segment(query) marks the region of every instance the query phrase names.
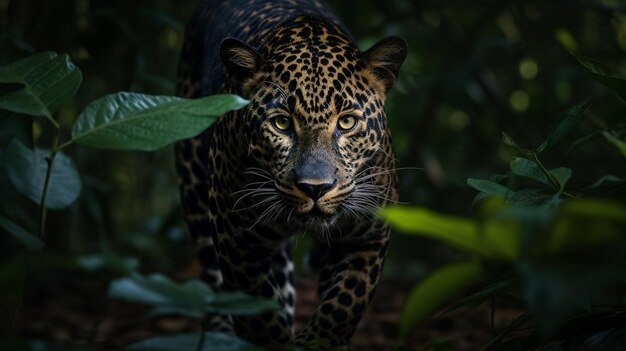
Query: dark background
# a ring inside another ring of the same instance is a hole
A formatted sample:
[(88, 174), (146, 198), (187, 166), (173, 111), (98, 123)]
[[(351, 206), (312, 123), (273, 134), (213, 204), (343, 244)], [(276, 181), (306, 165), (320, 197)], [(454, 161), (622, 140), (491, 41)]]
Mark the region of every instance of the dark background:
[[(534, 147), (542, 142), (563, 111), (590, 96), (594, 103), (583, 122), (567, 137), (571, 140), (624, 121), (625, 106), (615, 95), (594, 80), (569, 52), (589, 56), (612, 67), (623, 76), (626, 72), (626, 6), (618, 1), (471, 1), (449, 0), (416, 1), (400, 0), (374, 1), (329, 1), (355, 37), (362, 51), (385, 36), (396, 35), (406, 39), (410, 51), (396, 87), (389, 97), (386, 106), (400, 167), (419, 168), (400, 171), (402, 201), (446, 213), (467, 216), (473, 213), (472, 201), (477, 192), (466, 185), (466, 178), (485, 178), (505, 171), (514, 151), (500, 144), (501, 132), (508, 132), (523, 146)], [(174, 94), (177, 64), (185, 23), (200, 1), (119, 1), (82, 0), (68, 1), (0, 0), (0, 66), (42, 50), (69, 54), (85, 78), (74, 99), (56, 115), (66, 134), (77, 114), (92, 100), (121, 90), (164, 95)], [(171, 147), (155, 153), (105, 151), (76, 146), (67, 150), (82, 175), (83, 191), (78, 201), (67, 210), (51, 212), (45, 240), (48, 253), (62, 257), (109, 254), (135, 259), (141, 272), (164, 272), (177, 277), (192, 277), (198, 269), (192, 264), (194, 253), (182, 226)], [(464, 255), (440, 243), (398, 234), (394, 234), (385, 276), (406, 288), (435, 267)], [(624, 174), (624, 160), (604, 143), (589, 143), (566, 153), (566, 144), (543, 158), (545, 165), (573, 167), (576, 179), (595, 179), (606, 173)], [(10, 197), (7, 183), (0, 184), (1, 211), (36, 233), (37, 207), (22, 198)], [(31, 292), (45, 286), (54, 295), (66, 288), (49, 277), (32, 279), (26, 283)], [(18, 256), (19, 246), (9, 237), (0, 234), (0, 252), (7, 263)], [(43, 118), (32, 125), (36, 144), (50, 145), (50, 127)], [(104, 282), (110, 275), (97, 273)]]

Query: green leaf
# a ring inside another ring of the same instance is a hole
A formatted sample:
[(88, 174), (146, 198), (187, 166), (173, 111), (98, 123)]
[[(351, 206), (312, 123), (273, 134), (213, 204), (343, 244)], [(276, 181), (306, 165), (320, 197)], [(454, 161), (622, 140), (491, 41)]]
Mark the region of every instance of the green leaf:
[(169, 336), (160, 336), (154, 337), (128, 345), (124, 350), (128, 351), (194, 351), (198, 350), (205, 351), (260, 351), (264, 349), (258, 348), (246, 341), (236, 337), (222, 333), (210, 332), (205, 332), (203, 339), (203, 349), (198, 348), (203, 334), (184, 334)]
[(381, 216), (391, 224), (395, 228), (401, 231), (424, 236), (443, 241), (449, 245), (465, 250), (481, 254), (485, 253), (484, 247), (477, 236), (478, 229), (476, 223), (471, 220), (449, 216), (442, 215), (426, 209), (401, 206), (394, 206), (386, 209), (381, 212)]
[(152, 313), (157, 314), (174, 311), (192, 317), (199, 318), (208, 313), (222, 313), (238, 315), (250, 315), (275, 310), (281, 308), (276, 301), (252, 296), (240, 292), (224, 293), (215, 293), (204, 283), (198, 280), (193, 280), (183, 283), (175, 283), (163, 275), (155, 274), (145, 277), (138, 274), (134, 274), (130, 277), (119, 279), (112, 282), (108, 292), (110, 297), (152, 305), (160, 307)]
[(4, 217), (0, 215), (0, 227), (4, 228), (8, 233), (12, 235), (23, 244), (26, 246), (27, 250), (33, 251), (37, 251), (42, 249), (45, 244), (38, 238), (24, 229), (13, 222)]
[(596, 189), (608, 186), (612, 186), (619, 185), (626, 183), (626, 177), (620, 177), (613, 175), (605, 175), (597, 180), (589, 186), (588, 185), (588, 189)]
[(523, 158), (514, 157), (510, 162), (510, 166), (511, 170), (514, 174), (532, 179), (546, 185), (550, 185), (549, 179), (536, 162)]
[(537, 205), (544, 202), (549, 196), (544, 194), (543, 192), (538, 189), (529, 188), (527, 189), (522, 189), (513, 193), (506, 199), (508, 203), (515, 205), (519, 207), (523, 207)]
[(626, 102), (626, 80), (623, 78), (616, 75), (611, 68), (593, 59), (572, 54), (585, 69), (598, 81), (613, 91), (622, 101)]
[(511, 190), (504, 186), (489, 180), (478, 179), (468, 178), (467, 180), (467, 184), (472, 187), (476, 189), (489, 195), (499, 195), (506, 196), (510, 194)]
[(85, 255), (76, 258), (76, 263), (78, 267), (86, 271), (93, 272), (104, 270), (106, 270), (117, 273), (126, 274), (130, 273), (137, 269), (139, 265), (139, 260), (135, 257), (125, 257), (110, 253), (101, 254)]
[(591, 105), (591, 99), (585, 99), (585, 100), (571, 108), (561, 115), (555, 129), (550, 133), (545, 142), (541, 144), (537, 150), (537, 154), (549, 149), (559, 142), (582, 118), (584, 113)]
[(385, 219), (395, 228), (401, 231), (442, 241), (451, 246), (487, 257), (497, 259), (513, 260), (518, 256), (519, 246), (519, 225), (513, 221), (495, 216), (481, 223), (468, 219), (440, 214), (426, 209), (401, 206), (392, 206), (379, 213)]
[(525, 155), (531, 155), (534, 151), (523, 148), (516, 143), (511, 136), (504, 132), (502, 132), (501, 141), (506, 145), (516, 150), (522, 154)]
[(572, 170), (570, 168), (564, 167), (559, 167), (548, 171), (550, 174), (558, 183), (559, 185), (559, 191), (563, 191), (572, 174)]
[(80, 71), (70, 60), (67, 54), (59, 55), (53, 52), (46, 52), (31, 56), (0, 68), (0, 108), (20, 113), (36, 116), (46, 116), (50, 118), (56, 111), (74, 95), (82, 80), (82, 75)]
[(450, 264), (438, 269), (429, 275), (413, 288), (406, 301), (402, 310), (399, 323), (399, 334), (401, 338), (406, 338), (415, 327), (420, 322), (470, 285), (477, 282), (484, 274), (483, 270), (479, 262), (473, 261)]
[[(45, 177), (48, 165), (49, 150), (37, 148), (33, 151), (14, 139), (3, 152), (0, 167), (7, 175), (10, 181), (17, 190), (38, 204), (40, 204), (43, 190)], [(52, 169), (45, 207), (51, 209), (62, 209), (67, 207), (75, 201), (81, 192), (82, 185), (80, 177), (71, 159), (62, 153), (58, 151)]]
[(98, 148), (111, 149), (152, 151), (179, 140), (195, 136), (205, 130), (220, 116), (229, 111), (239, 109), (249, 102), (235, 95), (215, 95), (197, 99), (186, 99), (170, 96), (156, 96), (134, 93), (122, 92), (106, 96), (89, 104), (76, 120), (72, 129), (72, 142)]
[(626, 158), (626, 143), (623, 141), (617, 138), (610, 133), (606, 132), (602, 132), (602, 135), (612, 144), (619, 150), (622, 155), (622, 156)]

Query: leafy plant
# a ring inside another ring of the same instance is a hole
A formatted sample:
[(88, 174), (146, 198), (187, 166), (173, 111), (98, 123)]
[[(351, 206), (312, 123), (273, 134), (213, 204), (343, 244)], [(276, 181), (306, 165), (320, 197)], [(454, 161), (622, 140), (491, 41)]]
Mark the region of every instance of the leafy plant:
[[(38, 236), (16, 223), (9, 215), (0, 214), (0, 228), (19, 241), (24, 248), (31, 251), (41, 251), (45, 245), (44, 237), (47, 210), (60, 210), (70, 207), (80, 195), (83, 188), (81, 177), (71, 158), (61, 150), (75, 144), (102, 149), (153, 151), (179, 140), (197, 135), (208, 127), (222, 114), (243, 107), (248, 101), (234, 95), (216, 95), (192, 100), (169, 96), (160, 96), (123, 92), (109, 95), (90, 103), (77, 117), (71, 129), (71, 138), (63, 140), (65, 132), (55, 118), (57, 111), (74, 96), (82, 80), (82, 74), (66, 55), (48, 52), (34, 55), (0, 68), (0, 108), (10, 112), (10, 117), (4, 117), (0, 144), (0, 168), (15, 190), (38, 205), (40, 209)], [(135, 275), (112, 282), (110, 293), (112, 297), (159, 305), (157, 313), (178, 313), (198, 317), (210, 312), (241, 314), (254, 314), (276, 308), (275, 303), (238, 293), (215, 294), (199, 280), (178, 285), (162, 276), (143, 277)], [(64, 268), (79, 268), (90, 271), (106, 268), (125, 274), (137, 268), (137, 259), (126, 259), (110, 254), (84, 256), (71, 259), (56, 257), (46, 263), (47, 258), (39, 257), (39, 269)], [(13, 287), (15, 281), (22, 281), (32, 268), (26, 268), (26, 260), (18, 255), (5, 270), (0, 270), (0, 284)], [(29, 128), (22, 128), (26, 120), (44, 117), (52, 128), (43, 130), (51, 134), (51, 145), (39, 146), (45, 138), (35, 138)], [(231, 349), (249, 349), (251, 345), (228, 337), (209, 333), (193, 336), (204, 342), (236, 343)], [(132, 349), (154, 348), (151, 341), (134, 345)], [(173, 341), (190, 340), (191, 336), (181, 336)], [(168, 347), (180, 349), (170, 342)], [(19, 310), (19, 304), (15, 309), (14, 317)]]
[[(162, 275), (155, 274), (145, 277), (136, 273), (131, 276), (118, 279), (111, 282), (108, 293), (109, 297), (155, 306), (149, 315), (154, 316), (175, 314), (198, 318), (213, 314), (252, 315), (279, 309), (280, 305), (275, 301), (248, 295), (240, 292), (220, 293), (213, 292), (205, 283), (198, 280), (188, 281), (182, 284), (174, 282)], [(127, 346), (127, 350), (233, 350), (261, 350), (234, 336), (212, 332), (202, 332), (204, 333), (187, 334), (172, 336), (158, 336)]]
[[(406, 301), (399, 326), (399, 336), (404, 339), (424, 319), (461, 292), (481, 281), (491, 281), (488, 285), (444, 310), (443, 314), (465, 306), (481, 304), (503, 294), (526, 305), (529, 312), (522, 315), (485, 346), (485, 350), (537, 347), (545, 342), (545, 335), (553, 335), (563, 330), (569, 341), (577, 338), (573, 328), (587, 328), (593, 324), (588, 319), (585, 325), (573, 322), (587, 316), (599, 323), (607, 319), (606, 310), (626, 310), (626, 306), (619, 293), (626, 282), (626, 206), (617, 194), (615, 199), (596, 197), (597, 189), (626, 185), (626, 178), (607, 174), (595, 180), (574, 179), (575, 170), (567, 167), (548, 168), (539, 157), (552, 149), (580, 122), (592, 103), (588, 98), (566, 111), (543, 143), (533, 149), (521, 147), (508, 133), (502, 133), (502, 142), (519, 154), (511, 159), (508, 172), (485, 179), (468, 179), (467, 184), (480, 192), (473, 202), (479, 206), (478, 216), (472, 219), (444, 215), (420, 208), (396, 206), (381, 212), (392, 226), (403, 232), (440, 240), (469, 254), (470, 259), (449, 264), (436, 270), (415, 286)], [(621, 97), (625, 92), (622, 79), (613, 75), (608, 68), (588, 59), (578, 58), (584, 67)], [(620, 323), (588, 334), (589, 339), (578, 338), (576, 342), (585, 343), (604, 335), (603, 345), (614, 348), (621, 342), (612, 335), (624, 335), (626, 328)], [(622, 141), (618, 136), (623, 128), (619, 126), (600, 132), (625, 157)], [(539, 327), (538, 333), (526, 332), (511, 338), (512, 333), (531, 321), (533, 316)], [(593, 139), (585, 137), (574, 141), (570, 149)]]

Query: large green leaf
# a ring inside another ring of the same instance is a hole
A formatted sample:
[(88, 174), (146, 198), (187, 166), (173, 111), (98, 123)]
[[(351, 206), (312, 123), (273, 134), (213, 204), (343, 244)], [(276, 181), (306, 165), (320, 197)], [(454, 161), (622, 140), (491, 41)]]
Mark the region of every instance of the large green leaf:
[(537, 154), (549, 149), (561, 140), (582, 118), (585, 112), (591, 105), (591, 99), (585, 99), (562, 114), (554, 130), (550, 133), (545, 142), (541, 144), (537, 150)]
[(555, 179), (559, 186), (559, 191), (563, 191), (567, 183), (571, 177), (572, 175), (572, 169), (565, 167), (557, 167), (559, 168), (551, 169), (549, 172), (551, 176)]
[[(45, 177), (49, 163), (47, 159), (50, 155), (50, 150), (37, 148), (33, 151), (14, 139), (3, 152), (0, 167), (7, 175), (16, 190), (25, 195), (35, 202), (40, 204), (43, 190)], [(81, 179), (71, 159), (59, 151), (54, 161), (51, 173), (45, 207), (51, 209), (64, 209), (73, 203), (79, 195), (82, 187)]]
[(493, 181), (489, 180), (468, 178), (467, 180), (467, 184), (472, 187), (476, 189), (489, 195), (499, 195), (506, 196), (510, 194), (511, 190), (508, 188)]
[(79, 69), (70, 61), (69, 56), (65, 54), (59, 55), (53, 52), (46, 52), (31, 56), (0, 68), (0, 108), (20, 113), (37, 116), (45, 116), (49, 117), (74, 95), (82, 80), (82, 75)]
[(519, 255), (519, 223), (503, 216), (494, 215), (481, 222), (463, 218), (439, 214), (426, 209), (402, 206), (394, 206), (381, 211), (380, 215), (388, 221), (392, 226), (401, 231), (414, 235), (422, 236), (442, 241), (451, 246), (490, 258), (497, 259), (513, 260)]
[(530, 178), (539, 182), (546, 185), (550, 185), (548, 178), (539, 165), (535, 162), (525, 158), (514, 157), (510, 162), (510, 168), (513, 173), (517, 175), (525, 177)]
[(616, 75), (611, 68), (593, 59), (575, 55), (573, 55), (578, 61), (594, 78), (613, 91), (622, 101), (626, 102), (626, 79), (623, 78)]
[[(131, 351), (201, 351), (259, 351), (264, 349), (258, 348), (246, 341), (233, 336), (221, 333), (209, 332), (205, 332), (204, 335), (200, 334), (184, 334), (169, 336), (159, 336), (140, 341), (127, 346), (124, 350)], [(199, 348), (200, 341), (202, 340), (203, 347)]]
[(109, 296), (124, 300), (153, 305), (158, 308), (153, 314), (169, 313), (174, 312), (193, 317), (199, 318), (208, 313), (224, 313), (238, 315), (249, 315), (261, 313), (281, 308), (276, 301), (252, 296), (238, 292), (226, 293), (217, 293), (213, 291), (204, 283), (198, 280), (193, 280), (183, 283), (175, 283), (163, 275), (155, 274), (145, 277), (135, 273), (130, 277), (118, 279), (112, 282), (109, 289)]
[(41, 250), (45, 244), (41, 240), (18, 225), (3, 216), (0, 215), (0, 226), (10, 234), (12, 235), (18, 240), (24, 244), (28, 250), (35, 250), (33, 251)]
[(220, 116), (229, 111), (238, 109), (246, 105), (247, 101), (235, 95), (215, 95), (197, 99), (186, 99), (170, 96), (156, 96), (134, 93), (123, 92), (106, 96), (89, 104), (76, 120), (72, 129), (72, 142), (98, 148), (153, 151), (178, 140), (195, 136), (207, 128)]
[(484, 247), (477, 238), (477, 225), (473, 220), (442, 215), (424, 208), (420, 208), (401, 206), (394, 206), (386, 209), (381, 212), (382, 217), (386, 219), (393, 227), (401, 231), (413, 234), (417, 234), (443, 241), (448, 244), (467, 251), (481, 254), (485, 253)]
[(399, 323), (399, 334), (401, 338), (406, 338), (419, 322), (423, 320), (436, 310), (440, 308), (453, 297), (472, 284), (477, 282), (484, 274), (483, 270), (479, 262), (473, 261), (453, 263), (440, 268), (429, 275), (414, 287), (407, 299), (402, 310)]

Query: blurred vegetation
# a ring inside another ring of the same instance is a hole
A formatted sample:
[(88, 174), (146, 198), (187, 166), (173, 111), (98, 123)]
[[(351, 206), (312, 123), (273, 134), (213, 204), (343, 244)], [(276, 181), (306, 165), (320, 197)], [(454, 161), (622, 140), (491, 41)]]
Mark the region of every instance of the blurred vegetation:
[[(487, 300), (496, 291), (516, 298), (506, 301), (536, 314), (551, 310), (541, 303), (544, 291), (567, 294), (597, 283), (593, 279), (580, 283), (580, 263), (604, 253), (607, 247), (615, 249), (607, 266), (583, 267), (590, 277), (623, 269), (624, 215), (626, 164), (624, 156), (624, 79), (626, 75), (626, 6), (620, 1), (525, 1), (391, 0), (382, 2), (328, 1), (352, 32), (362, 50), (384, 36), (397, 35), (405, 39), (410, 49), (398, 84), (386, 104), (400, 167), (421, 167), (424, 171), (400, 170), (401, 200), (428, 212), (410, 212), (401, 222), (422, 235), (394, 235), (385, 274), (416, 283), (432, 272), (449, 272), (459, 280), (442, 279), (445, 284), (434, 287), (468, 292), (480, 285), (471, 303)], [(58, 281), (50, 277), (50, 268), (60, 272), (95, 271), (105, 281), (134, 270), (184, 276), (195, 256), (181, 222), (171, 149), (148, 153), (96, 150), (84, 147), (70, 147), (63, 151), (73, 160), (82, 178), (82, 195), (67, 210), (49, 211), (43, 252), (26, 254), (23, 245), (0, 230), (0, 297), (11, 304), (0, 310), (2, 320), (13, 321), (23, 298), (38, 297), (38, 288), (54, 289)], [(40, 51), (66, 52), (82, 72), (83, 81), (75, 96), (55, 114), (62, 131), (69, 131), (77, 115), (92, 101), (119, 90), (172, 96), (185, 21), (201, 1), (130, 1), (76, 0), (70, 1), (0, 0), (0, 67)], [(575, 248), (549, 257), (551, 264), (575, 263), (562, 270), (548, 270), (522, 254), (524, 241), (547, 250), (549, 233), (571, 229), (571, 233), (621, 236), (599, 239), (600, 251), (577, 247), (580, 241), (565, 234)], [(36, 234), (39, 215), (37, 206), (14, 190), (5, 173), (0, 172), (0, 214)], [(495, 230), (496, 247), (505, 252), (496, 258), (483, 251), (492, 242), (479, 235), (475, 243), (483, 252), (453, 242), (465, 230), (451, 225), (462, 222), (470, 226), (501, 218), (501, 210), (513, 215), (513, 228)], [(15, 132), (48, 149), (55, 138), (47, 121), (38, 119), (15, 130), (7, 127), (14, 117), (0, 109), (0, 149), (5, 149)], [(611, 275), (611, 301), (602, 312), (596, 324), (624, 325), (624, 318), (611, 314), (624, 308), (624, 277)], [(565, 122), (561, 117), (577, 105), (575, 120), (548, 150), (532, 155)], [(403, 334), (408, 334), (430, 312), (406, 308)], [(578, 200), (594, 213), (587, 217), (576, 212), (570, 213), (577, 220), (563, 219), (563, 206), (577, 207)], [(442, 224), (439, 235), (410, 226), (421, 223)], [(502, 240), (501, 234), (510, 235), (519, 232), (519, 241)], [(437, 296), (443, 305), (459, 295)], [(568, 320), (574, 331), (581, 328), (577, 320)], [(614, 210), (619, 214), (608, 219), (601, 215)], [(487, 195), (475, 202), (476, 189)], [(569, 169), (569, 176), (551, 170)], [(431, 274), (424, 282), (438, 282)], [(0, 325), (5, 332), (11, 323)], [(304, 255), (301, 245), (296, 256)], [(72, 272), (64, 278), (76, 279)]]

